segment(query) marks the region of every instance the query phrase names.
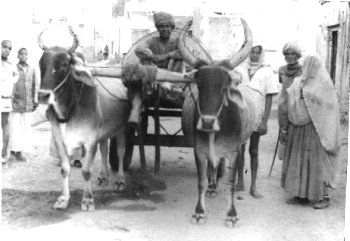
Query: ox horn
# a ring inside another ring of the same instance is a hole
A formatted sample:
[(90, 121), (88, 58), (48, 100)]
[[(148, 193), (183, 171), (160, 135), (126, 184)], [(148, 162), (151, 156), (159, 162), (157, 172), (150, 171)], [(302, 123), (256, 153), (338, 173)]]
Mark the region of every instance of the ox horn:
[(38, 43), (40, 48), (45, 51), (47, 48), (44, 44), (42, 40), (42, 34), (43, 34), (45, 30), (43, 31), (39, 34), (38, 39), (37, 37)]
[(186, 44), (186, 41), (185, 34), (189, 29), (191, 26), (193, 22), (192, 18), (190, 21), (188, 21), (184, 28), (181, 31), (178, 41), (178, 48), (180, 51), (184, 59), (185, 60), (193, 66), (195, 66), (195, 64), (201, 61), (203, 61), (208, 64), (210, 64), (213, 62), (209, 54), (203, 47), (203, 51), (205, 52), (206, 59), (203, 59), (196, 56), (192, 53)]
[(73, 42), (72, 46), (69, 50), (70, 53), (71, 51), (71, 53), (75, 51), (77, 48), (79, 44), (79, 41), (77, 36), (74, 32), (71, 26), (68, 26), (70, 34), (73, 36)]
[(241, 18), (241, 22), (244, 28), (245, 41), (238, 52), (232, 56), (232, 58), (225, 61), (226, 62), (228, 63), (230, 69), (234, 69), (237, 66), (244, 61), (249, 54), (252, 48), (253, 40), (252, 34), (250, 29), (245, 20)]

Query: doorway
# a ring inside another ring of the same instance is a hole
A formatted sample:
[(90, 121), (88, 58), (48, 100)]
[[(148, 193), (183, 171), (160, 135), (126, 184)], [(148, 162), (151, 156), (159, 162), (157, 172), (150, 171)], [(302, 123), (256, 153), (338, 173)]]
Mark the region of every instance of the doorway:
[(329, 71), (331, 78), (333, 81), (334, 84), (335, 82), (336, 73), (337, 59), (338, 41), (339, 25), (334, 25), (336, 26), (330, 26), (328, 27), (329, 35), (329, 58)]

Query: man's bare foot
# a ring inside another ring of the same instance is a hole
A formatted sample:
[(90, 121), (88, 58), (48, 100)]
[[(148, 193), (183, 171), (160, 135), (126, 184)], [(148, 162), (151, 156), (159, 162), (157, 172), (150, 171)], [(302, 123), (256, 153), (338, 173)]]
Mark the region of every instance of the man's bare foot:
[(264, 197), (256, 191), (256, 188), (251, 187), (250, 189), (250, 193), (254, 198), (259, 199)]
[(235, 187), (235, 191), (245, 191), (245, 187), (244, 184), (238, 183), (237, 183)]

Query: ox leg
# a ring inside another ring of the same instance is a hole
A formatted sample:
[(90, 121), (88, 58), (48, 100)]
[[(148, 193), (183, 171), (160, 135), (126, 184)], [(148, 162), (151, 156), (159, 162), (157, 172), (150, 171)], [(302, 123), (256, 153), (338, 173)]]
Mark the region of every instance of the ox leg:
[(208, 184), (206, 175), (207, 163), (207, 159), (202, 157), (198, 157), (196, 153), (195, 154), (195, 158), (197, 171), (198, 183), (198, 201), (195, 209), (195, 213), (192, 217), (192, 223), (197, 224), (203, 224), (205, 220), (205, 197), (207, 186)]
[(93, 144), (93, 145), (86, 148), (86, 159), (83, 165), (82, 170), (82, 174), (84, 178), (85, 182), (85, 186), (81, 205), (81, 209), (84, 211), (94, 211), (95, 209), (95, 205), (91, 187), (91, 180), (92, 166), (95, 156), (97, 149), (97, 143)]
[[(68, 157), (67, 152), (64, 158), (61, 154), (60, 157), (62, 161), (61, 166), (62, 186), (63, 187), (61, 195), (58, 198), (54, 205), (54, 208), (60, 210), (67, 209), (69, 205), (70, 193), (69, 180), (71, 167), (70, 164), (70, 160)], [(64, 152), (65, 152), (65, 150), (61, 150)]]
[(129, 86), (128, 91), (131, 92), (127, 94), (129, 94), (129, 98), (131, 101), (131, 106), (132, 106), (128, 121), (128, 123), (135, 124), (135, 125), (139, 124), (139, 119), (141, 112), (142, 104), (142, 100), (141, 91), (138, 91), (137, 87), (136, 86), (136, 90)]
[(126, 140), (125, 131), (123, 128), (117, 136), (116, 135), (117, 143), (117, 153), (119, 162), (119, 166), (116, 180), (115, 185), (116, 189), (119, 191), (125, 190), (126, 184), (124, 173), (124, 160)]
[(229, 207), (225, 221), (225, 225), (228, 227), (233, 228), (238, 221), (237, 213), (234, 204), (234, 198), (235, 186), (235, 182), (237, 170), (236, 162), (239, 157), (239, 153), (236, 153), (233, 159), (231, 159), (230, 167), (231, 165), (231, 167), (229, 171), (229, 174), (227, 175), (228, 181), (231, 185), (230, 195), (228, 199), (229, 201)]
[(108, 146), (108, 140), (103, 140), (105, 141), (100, 141), (99, 145), (101, 154), (102, 161), (101, 166), (100, 175), (98, 178), (98, 185), (105, 186), (107, 186), (109, 182), (108, 168), (107, 164)]
[(250, 194), (255, 198), (262, 198), (263, 196), (257, 192), (256, 185), (257, 176), (258, 168), (258, 152), (259, 146), (260, 134), (254, 131), (250, 139), (250, 144), (249, 151), (251, 159), (251, 181)]
[(208, 160), (207, 172), (208, 184), (208, 188), (206, 192), (206, 195), (211, 198), (215, 198), (217, 195), (217, 170), (218, 168), (213, 166), (213, 162), (210, 160)]
[(235, 190), (238, 191), (243, 191), (245, 190), (244, 179), (244, 170), (245, 160), (244, 156), (245, 152), (245, 144), (243, 144), (239, 153), (238, 154), (237, 163), (236, 163), (238, 175), (238, 182), (237, 182)]
[(63, 141), (63, 137), (58, 123), (53, 115), (51, 110), (49, 109), (48, 108), (47, 115), (48, 119), (50, 120), (51, 126), (51, 134), (53, 138), (54, 144), (60, 159), (61, 159), (61, 165), (62, 187), (62, 192), (60, 196), (58, 198), (53, 207), (53, 208), (61, 210), (62, 209), (67, 209), (69, 204), (70, 194), (69, 180), (71, 168), (70, 163), (70, 159), (68, 156), (65, 145)]

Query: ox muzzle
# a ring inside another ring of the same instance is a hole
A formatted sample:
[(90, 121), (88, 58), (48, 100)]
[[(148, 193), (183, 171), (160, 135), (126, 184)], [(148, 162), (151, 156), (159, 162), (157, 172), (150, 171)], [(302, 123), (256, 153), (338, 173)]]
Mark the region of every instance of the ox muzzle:
[(40, 89), (38, 91), (38, 98), (40, 103), (42, 104), (53, 105), (55, 103), (54, 94), (52, 90), (48, 90)]
[(201, 115), (199, 119), (197, 125), (197, 130), (207, 132), (216, 132), (220, 131), (220, 127), (218, 118), (217, 116)]

